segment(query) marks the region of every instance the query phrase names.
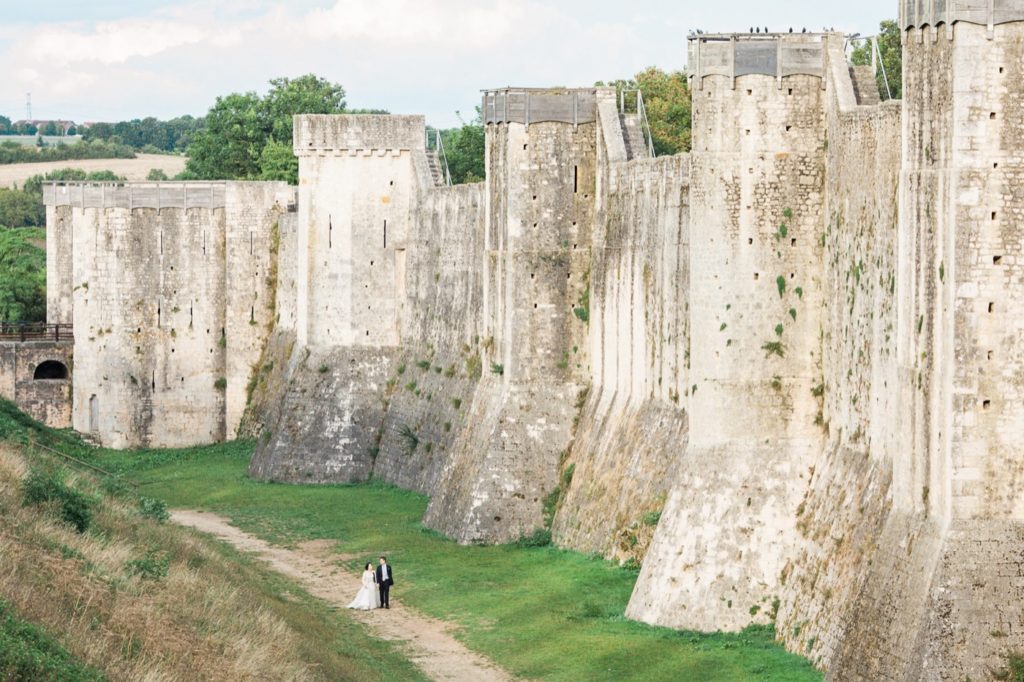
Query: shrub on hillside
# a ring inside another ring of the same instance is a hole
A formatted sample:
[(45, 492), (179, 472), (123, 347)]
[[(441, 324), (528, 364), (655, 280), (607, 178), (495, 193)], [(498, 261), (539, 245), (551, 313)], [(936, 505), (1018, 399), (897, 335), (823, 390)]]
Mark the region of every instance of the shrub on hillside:
[(93, 501), (89, 496), (67, 485), (62, 474), (59, 470), (50, 471), (37, 469), (30, 472), (22, 483), (23, 505), (53, 505), (62, 520), (71, 525), (80, 533), (86, 531), (92, 520), (93, 513), (92, 509)]

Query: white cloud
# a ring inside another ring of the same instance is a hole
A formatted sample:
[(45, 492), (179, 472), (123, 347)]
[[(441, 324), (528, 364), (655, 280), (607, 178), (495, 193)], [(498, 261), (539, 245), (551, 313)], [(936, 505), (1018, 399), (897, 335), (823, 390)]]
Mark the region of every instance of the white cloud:
[(95, 62), (108, 65), (122, 63), (137, 57), (151, 57), (173, 47), (201, 42), (214, 37), (209, 30), (194, 24), (161, 20), (126, 20), (98, 23), (91, 29), (84, 30), (70, 25), (44, 26), (33, 32), (22, 44), (14, 47), (22, 49), (27, 56), (36, 62), (60, 66), (74, 63)]
[(508, 53), (514, 44), (498, 42), (514, 38), (516, 29), (528, 23), (534, 25), (551, 18), (553, 13), (543, 6), (521, 0), (501, 0), (483, 4), (470, 0), (381, 0), (374, 2), (355, 0), (337, 0), (331, 8), (312, 10), (291, 28), (316, 39), (354, 40), (389, 46), (401, 53), (413, 48), (429, 48), (440, 52), (473, 49), (491, 49)]

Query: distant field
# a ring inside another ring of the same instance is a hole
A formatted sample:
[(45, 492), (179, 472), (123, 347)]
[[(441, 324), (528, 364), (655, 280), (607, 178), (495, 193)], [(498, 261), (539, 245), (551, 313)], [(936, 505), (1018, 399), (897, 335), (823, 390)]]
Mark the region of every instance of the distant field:
[(184, 170), (188, 158), (181, 156), (140, 154), (134, 159), (94, 159), (0, 165), (0, 187), (20, 186), (31, 176), (44, 174), (58, 169), (75, 168), (91, 171), (109, 170), (130, 180), (145, 180), (150, 170), (154, 168), (162, 169), (170, 178)]
[[(0, 142), (16, 142), (24, 146), (35, 146), (37, 143), (37, 135), (0, 135)], [(55, 146), (59, 141), (69, 145), (78, 143), (83, 138), (80, 136), (51, 136), (43, 135), (43, 140), (49, 146)]]

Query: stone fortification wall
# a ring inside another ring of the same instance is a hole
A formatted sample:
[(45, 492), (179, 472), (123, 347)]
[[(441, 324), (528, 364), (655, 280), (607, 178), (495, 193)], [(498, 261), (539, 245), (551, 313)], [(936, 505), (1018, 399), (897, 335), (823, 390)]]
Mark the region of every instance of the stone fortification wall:
[[(266, 379), (284, 391), (276, 408), (252, 418), (268, 432), (259, 442), (249, 471), (253, 476), (275, 480), (319, 482), (365, 480), (371, 475), (381, 442), (381, 425), (396, 383), (390, 382), (400, 364), (401, 320), (406, 297), (407, 249), (418, 192), (430, 181), (424, 174), (424, 118), (417, 116), (339, 116), (305, 115), (295, 117), (293, 141), (299, 160), (300, 182), (294, 248), (294, 346), (285, 337), (276, 342), (274, 366), (286, 372), (287, 380)], [(283, 299), (292, 295), (291, 281), (284, 279), (277, 293)], [(291, 302), (282, 302), (284, 312), (291, 311)], [(266, 394), (256, 402), (266, 405)]]
[(683, 155), (610, 164), (601, 211), (593, 238), (593, 269), (591, 274), (589, 355), (592, 359), (592, 386), (582, 411), (560, 489), (561, 502), (553, 530), (557, 544), (621, 559), (642, 559), (687, 443), (686, 397), (689, 391), (687, 362), (688, 322), (689, 158)]
[[(1020, 105), (1023, 23), (984, 26), (961, 21), (951, 26), (911, 28), (904, 39), (903, 166), (900, 203), (897, 346), (900, 381), (900, 456), (894, 459), (892, 503), (894, 511), (882, 539), (883, 554), (872, 566), (857, 605), (875, 627), (855, 628), (833, 660), (832, 669), (867, 677), (886, 675), (906, 679), (981, 679), (1004, 666), (1006, 653), (1022, 647), (1024, 609), (1018, 570), (1021, 542), (1019, 431), (1022, 407), (1017, 367), (1021, 337), (1010, 310), (1019, 309), (1022, 291), (1015, 269), (1020, 241), (1013, 224), (1022, 210), (1019, 188)], [(884, 655), (864, 658), (856, 651), (875, 644)]]
[(374, 476), (408, 489), (429, 493), (435, 491), (441, 473), (450, 456), (455, 439), (467, 426), (467, 414), (483, 369), (481, 359), (482, 262), (484, 213), (486, 205), (483, 183), (450, 187), (426, 187), (420, 192), (409, 242), (402, 334), (402, 351), (388, 385), (388, 407), (378, 440)]
[(780, 591), (782, 569), (798, 550), (797, 509), (823, 443), (823, 430), (815, 423), (820, 407), (812, 391), (821, 381), (820, 333), (824, 298), (821, 237), (825, 186), (824, 91), (821, 77), (799, 74), (781, 78), (756, 73), (736, 76), (710, 75), (693, 80), (694, 147), (691, 155), (689, 269), (690, 358), (689, 441), (626, 614), (649, 623), (700, 629), (736, 629), (768, 618), (771, 601)]
[[(72, 341), (0, 341), (0, 396), (12, 401), (22, 410), (35, 419), (55, 428), (67, 428), (71, 426), (72, 397), (71, 393)], [(51, 368), (50, 372), (36, 370), (44, 363)]]
[[(55, 221), (49, 239), (56, 240), (58, 257), (71, 262), (71, 318), (75, 324), (74, 428), (94, 435), (111, 447), (149, 446), (184, 446), (232, 437), (240, 419), (249, 369), (257, 361), (270, 323), (266, 247), (275, 215), (294, 201), (284, 183), (196, 183), (172, 183), (181, 193), (224, 198), (210, 206), (161, 208), (125, 206), (105, 199), (131, 194), (131, 186), (110, 186), (100, 191), (96, 203), (89, 198), (97, 193), (95, 186), (50, 186), (49, 216)], [(61, 320), (68, 317), (63, 294), (54, 293), (49, 302)], [(60, 200), (64, 190), (86, 197), (76, 205)], [(66, 279), (63, 267), (57, 269), (58, 281)]]
[[(590, 253), (596, 190), (597, 124), (548, 120), (538, 123), (498, 122), (486, 125), (486, 157), (488, 202), (484, 238), (483, 281), (483, 376), (468, 412), (468, 428), (459, 435), (426, 514), (425, 523), (462, 541), (508, 541), (544, 525), (543, 500), (557, 485), (560, 461), (570, 442), (580, 396), (588, 382), (589, 367), (586, 354)], [(563, 103), (562, 111), (571, 111), (580, 93), (572, 90), (547, 94), (546, 106), (554, 108), (552, 97)]]
[[(862, 634), (880, 628), (879, 619), (899, 622), (900, 614), (874, 612), (859, 600), (872, 564), (892, 559), (887, 579), (905, 582), (921, 575), (921, 560), (903, 563), (899, 544), (912, 537), (909, 518), (883, 538), (883, 528), (890, 517), (892, 466), (900, 453), (897, 438), (900, 429), (897, 360), (897, 250), (898, 194), (901, 141), (899, 101), (873, 106), (858, 106), (845, 56), (836, 44), (829, 50), (826, 129), (828, 142), (826, 198), (823, 230), (824, 294), (821, 382), (813, 391), (820, 402), (820, 426), (827, 438), (822, 456), (815, 466), (805, 498), (796, 511), (797, 528), (803, 541), (801, 552), (784, 568), (776, 630), (787, 645), (827, 669), (847, 640), (860, 640), (856, 648), (867, 646)], [(879, 652), (897, 649), (902, 638), (872, 640), (871, 649)]]

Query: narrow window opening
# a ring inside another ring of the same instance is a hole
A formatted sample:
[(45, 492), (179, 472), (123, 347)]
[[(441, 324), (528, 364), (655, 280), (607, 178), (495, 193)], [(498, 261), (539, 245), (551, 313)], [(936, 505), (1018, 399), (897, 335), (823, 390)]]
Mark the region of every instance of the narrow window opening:
[(524, 144), (523, 146), (523, 150), (526, 150), (527, 148), (527, 144)]
[(374, 262), (372, 259), (370, 262), (370, 263), (371, 268), (374, 264)]
[(254, 232), (250, 230), (250, 255), (254, 255)]
[(996, 112), (991, 112), (989, 117), (991, 121), (992, 120), (996, 119)]
[(160, 305), (161, 304), (158, 304), (157, 313), (157, 327), (159, 328), (161, 325), (161, 317), (162, 311)]
[(533, 279), (535, 275), (533, 274), (535, 273), (531, 273), (530, 275), (531, 279)]
[(759, 273), (754, 272), (753, 278), (756, 282), (759, 278)]
[(383, 228), (383, 248), (387, 249), (387, 221), (385, 218)]
[(988, 410), (991, 406), (991, 400), (985, 399), (987, 400), (983, 400), (982, 404), (982, 408), (986, 410)]
[(1000, 66), (999, 68), (999, 72), (1000, 74), (1004, 73), (1004, 67)]
[(332, 248), (333, 226), (332, 221), (332, 217), (329, 213), (328, 236), (329, 248)]
[(189, 312), (190, 314), (190, 318), (189, 327), (192, 328), (194, 319), (193, 307), (191, 303)]
[(993, 257), (993, 264), (997, 265), (1001, 264), (1002, 256), (998, 255), (994, 256)]
[(578, 166), (574, 164), (574, 189), (574, 193), (577, 193), (578, 189)]
[(364, 335), (369, 336), (370, 333), (369, 330), (366, 330), (366, 334)]
[(995, 169), (998, 168), (998, 162), (994, 162), (993, 164), (993, 168)]
[(151, 389), (155, 391), (155, 371), (154, 371), (151, 376)]
[(752, 90), (750, 89), (749, 88), (746, 92), (747, 95), (750, 96), (752, 95)]
[(206, 253), (206, 247), (207, 235), (205, 229), (203, 232), (203, 242), (202, 249), (204, 256)]
[(159, 234), (159, 252), (162, 256), (163, 252), (163, 231), (161, 230)]
[(536, 309), (538, 306), (538, 304), (536, 303), (533, 304), (534, 309)]
[(797, 241), (794, 237), (792, 240), (791, 238), (791, 247), (795, 247), (797, 243)]
[(538, 195), (533, 195), (532, 198), (535, 202), (536, 201), (538, 197), (536, 196)]
[(989, 302), (988, 305), (988, 311), (989, 313), (993, 313), (994, 311), (994, 302)]
[(785, 131), (788, 132), (790, 132), (792, 127), (791, 125), (786, 125), (785, 127)]
[(989, 350), (988, 352), (987, 350), (987, 360), (991, 361), (993, 356), (993, 351)]
[(751, 132), (750, 129), (746, 129), (745, 131), (745, 135), (748, 136), (750, 136)]
[(789, 89), (788, 90), (788, 95), (791, 96), (793, 95), (793, 89), (791, 88)]
[(393, 186), (394, 184), (394, 180), (390, 180), (392, 181), (389, 181), (389, 186)]
[(752, 238), (748, 238), (748, 245), (752, 245), (753, 241), (753, 239)]
[(255, 322), (254, 313), (254, 306), (251, 306), (250, 317), (250, 322)]
[(791, 273), (790, 275), (790, 279), (793, 279), (795, 277), (795, 273)]

